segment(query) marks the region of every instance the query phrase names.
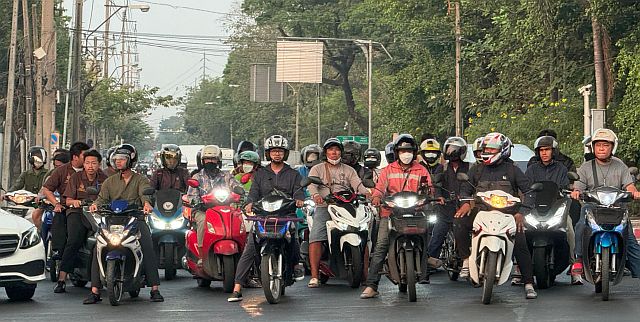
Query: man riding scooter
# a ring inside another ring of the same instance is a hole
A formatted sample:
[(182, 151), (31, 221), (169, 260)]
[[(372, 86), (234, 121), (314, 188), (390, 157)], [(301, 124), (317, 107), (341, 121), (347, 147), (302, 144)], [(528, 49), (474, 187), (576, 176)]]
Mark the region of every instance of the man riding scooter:
[(182, 157), (181, 149), (176, 144), (168, 144), (164, 145), (160, 153), (160, 159), (162, 164), (162, 168), (155, 171), (150, 181), (151, 186), (156, 190), (174, 189), (179, 191), (184, 194), (188, 188), (187, 181), (190, 177), (187, 169), (178, 166)]
[(44, 167), (47, 162), (47, 152), (41, 146), (34, 146), (29, 149), (27, 157), (28, 161), (32, 168), (22, 173), (21, 173), (15, 183), (10, 187), (8, 191), (13, 191), (23, 189), (34, 193), (38, 193), (41, 187), (46, 174), (49, 170)]

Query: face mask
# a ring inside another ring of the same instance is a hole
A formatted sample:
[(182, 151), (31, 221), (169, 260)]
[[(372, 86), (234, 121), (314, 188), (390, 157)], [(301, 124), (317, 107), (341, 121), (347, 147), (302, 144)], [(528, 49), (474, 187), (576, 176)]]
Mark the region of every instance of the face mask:
[(399, 160), (404, 164), (410, 164), (413, 160), (413, 153), (401, 153), (403, 154), (399, 154)]
[(36, 169), (38, 169), (42, 168), (44, 164), (43, 162), (35, 161), (34, 164), (33, 164)]
[(341, 162), (341, 158), (339, 158), (336, 160), (327, 159), (327, 160), (330, 164), (334, 165), (334, 166), (339, 164)]
[(242, 167), (243, 173), (249, 173), (249, 172), (253, 171), (254, 166), (253, 165), (243, 164)]
[(203, 166), (205, 170), (209, 171), (213, 171), (213, 170), (217, 169), (217, 163), (205, 163)]
[(313, 162), (317, 160), (318, 160), (318, 154), (316, 153), (311, 153), (307, 155), (307, 162)]

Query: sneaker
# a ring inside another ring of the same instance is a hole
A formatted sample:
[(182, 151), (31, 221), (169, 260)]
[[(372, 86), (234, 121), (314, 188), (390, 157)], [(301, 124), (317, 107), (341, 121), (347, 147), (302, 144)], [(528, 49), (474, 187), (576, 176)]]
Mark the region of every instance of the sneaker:
[(58, 281), (54, 289), (54, 293), (65, 293), (66, 291), (66, 283), (63, 281)]
[(535, 299), (537, 298), (537, 294), (532, 284), (526, 284), (525, 287), (526, 299)]
[(464, 279), (470, 278), (469, 277), (469, 269), (468, 267), (464, 267), (460, 270), (459, 277), (459, 278)]
[(363, 299), (367, 299), (374, 298), (379, 296), (379, 292), (370, 287), (368, 287), (360, 294), (360, 298)]
[(430, 284), (430, 279), (428, 273), (426, 276), (421, 278), (418, 282), (418, 284), (424, 284), (422, 285), (429, 284)]
[(515, 276), (512, 278), (511, 285), (514, 286), (522, 285), (524, 284), (520, 276)]
[(428, 266), (434, 268), (438, 268), (442, 266), (442, 261), (439, 259), (432, 257), (428, 257), (427, 262)]
[(95, 304), (101, 302), (102, 300), (100, 296), (100, 294), (96, 294), (92, 292), (84, 301), (83, 299), (83, 304)]
[(227, 301), (230, 302), (237, 302), (242, 301), (243, 298), (242, 295), (241, 291), (235, 291), (228, 297)]
[(262, 285), (260, 279), (256, 278), (249, 278), (247, 282), (245, 287), (250, 288), (262, 288)]
[(583, 285), (583, 280), (581, 275), (571, 275), (571, 285)]
[(300, 281), (304, 279), (305, 273), (304, 265), (299, 263), (300, 264), (295, 265), (294, 268), (293, 273), (294, 271), (294, 278), (296, 281)]
[(151, 290), (150, 294), (150, 298), (151, 302), (164, 302), (164, 297), (161, 295), (159, 290)]

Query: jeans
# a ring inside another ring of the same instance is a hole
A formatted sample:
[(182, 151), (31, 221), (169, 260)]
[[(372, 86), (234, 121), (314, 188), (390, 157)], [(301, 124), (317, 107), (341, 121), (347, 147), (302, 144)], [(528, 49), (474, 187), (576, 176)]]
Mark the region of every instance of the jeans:
[(65, 248), (61, 259), (60, 270), (67, 273), (73, 271), (76, 258), (78, 252), (86, 240), (87, 234), (91, 227), (90, 223), (85, 219), (82, 212), (74, 211), (67, 214), (67, 234), (68, 236)]
[(388, 252), (389, 246), (389, 217), (381, 217), (380, 219), (375, 249), (371, 257), (369, 269), (366, 284), (367, 286), (377, 290), (380, 279), (380, 275), (379, 273), (382, 268)]
[[(238, 284), (244, 284), (254, 263), (259, 263), (261, 254), (258, 251), (258, 243), (254, 234), (249, 234), (243, 251), (237, 266), (234, 281)], [(293, 267), (299, 263), (300, 259), (300, 245), (296, 234), (292, 232), (292, 238), (290, 243), (286, 243), (285, 250), (289, 256), (289, 271), (293, 273)]]
[(427, 252), (428, 256), (432, 257), (439, 258), (442, 246), (453, 221), (454, 208), (453, 213), (449, 207), (444, 206), (440, 208), (442, 210), (438, 212), (437, 221), (433, 228), (432, 235), (429, 244), (427, 248)]

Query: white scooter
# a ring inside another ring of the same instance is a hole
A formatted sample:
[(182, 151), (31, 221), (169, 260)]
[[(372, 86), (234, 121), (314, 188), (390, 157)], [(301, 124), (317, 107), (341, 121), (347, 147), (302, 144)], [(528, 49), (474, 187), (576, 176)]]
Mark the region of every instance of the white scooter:
[(7, 192), (4, 196), (5, 204), (1, 206), (1, 208), (11, 213), (26, 219), (33, 224), (32, 215), (33, 212), (37, 206), (35, 201), (38, 195), (26, 190), (15, 190), (17, 191)]

